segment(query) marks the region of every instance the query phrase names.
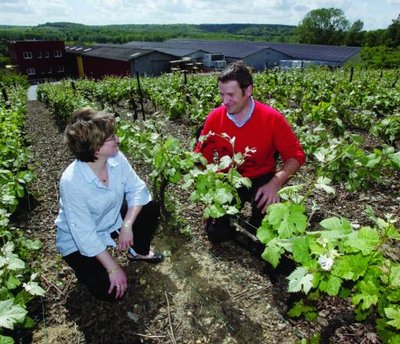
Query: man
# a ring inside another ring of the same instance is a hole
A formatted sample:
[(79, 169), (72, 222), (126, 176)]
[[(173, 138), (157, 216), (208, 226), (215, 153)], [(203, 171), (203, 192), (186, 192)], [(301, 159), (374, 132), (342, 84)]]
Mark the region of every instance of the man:
[[(290, 177), (294, 175), (305, 161), (305, 155), (299, 142), (283, 115), (274, 109), (253, 99), (252, 95), (253, 87), (252, 76), (248, 68), (242, 61), (229, 64), (218, 76), (218, 87), (223, 104), (208, 115), (200, 136), (207, 135), (210, 131), (218, 135), (209, 135), (205, 141), (197, 143), (195, 151), (201, 153), (211, 164), (216, 154), (219, 158), (226, 155), (233, 156), (232, 145), (218, 134), (227, 133), (231, 138), (235, 136), (235, 153), (244, 153), (247, 147), (256, 149), (237, 170), (244, 176), (251, 179), (252, 183), (251, 189), (242, 188), (238, 190), (242, 203), (248, 201), (252, 202), (252, 213), (249, 230), (254, 234), (260, 225), (266, 209), (270, 204), (279, 202), (278, 192)], [(234, 237), (235, 231), (230, 225), (229, 217), (225, 216), (221, 218), (208, 221), (206, 228), (209, 240), (215, 244)], [(281, 167), (277, 172), (275, 155), (279, 154), (283, 162)]]

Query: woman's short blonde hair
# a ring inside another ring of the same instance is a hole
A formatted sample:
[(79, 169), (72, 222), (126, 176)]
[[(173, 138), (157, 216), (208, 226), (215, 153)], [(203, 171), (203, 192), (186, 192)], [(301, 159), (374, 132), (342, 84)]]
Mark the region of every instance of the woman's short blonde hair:
[(97, 111), (91, 108), (85, 107), (73, 113), (65, 129), (65, 139), (69, 148), (78, 160), (86, 162), (94, 162), (96, 159), (95, 152), (104, 144), (105, 140), (111, 137), (115, 132), (115, 118), (113, 114)]

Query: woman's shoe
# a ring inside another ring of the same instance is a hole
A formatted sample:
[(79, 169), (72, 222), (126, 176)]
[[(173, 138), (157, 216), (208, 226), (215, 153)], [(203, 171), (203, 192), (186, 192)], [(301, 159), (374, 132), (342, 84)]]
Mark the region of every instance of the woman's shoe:
[(149, 263), (156, 264), (160, 263), (164, 260), (164, 256), (163, 254), (158, 252), (154, 252), (153, 256), (149, 257), (144, 257), (137, 255), (133, 255), (130, 253), (127, 254), (128, 259), (132, 261), (143, 261)]

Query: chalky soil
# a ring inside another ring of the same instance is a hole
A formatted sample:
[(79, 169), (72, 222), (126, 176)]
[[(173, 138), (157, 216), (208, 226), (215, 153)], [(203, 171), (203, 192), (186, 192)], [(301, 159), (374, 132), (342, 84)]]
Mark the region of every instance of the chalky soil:
[[(296, 331), (283, 317), (274, 305), (272, 285), (263, 272), (264, 263), (233, 243), (228, 243), (214, 249), (206, 241), (202, 232), (201, 213), (193, 206), (187, 212), (194, 227), (192, 236), (188, 238), (179, 233), (160, 227), (154, 242), (155, 247), (168, 255), (161, 265), (153, 265), (136, 262), (129, 262), (124, 254), (117, 251), (113, 252), (128, 275), (129, 283), (128, 291), (122, 302), (111, 304), (97, 301), (76, 280), (72, 272), (66, 265), (56, 251), (54, 242), (55, 238), (54, 220), (58, 211), (58, 182), (62, 172), (72, 159), (63, 142), (62, 133), (63, 128), (58, 127), (50, 113), (39, 101), (29, 101), (28, 106), (27, 133), (32, 145), (33, 158), (32, 165), (37, 178), (31, 186), (31, 210), (24, 226), (32, 231), (34, 236), (42, 241), (43, 247), (41, 252), (42, 284), (46, 291), (46, 296), (40, 303), (42, 310), (36, 317), (37, 325), (33, 334), (33, 342), (38, 343), (253, 343), (294, 343), (297, 338)], [(145, 174), (141, 175), (140, 166), (134, 166), (140, 176), (145, 179)]]
[[(277, 278), (272, 284), (265, 271), (267, 264), (236, 243), (228, 242), (212, 248), (203, 234), (201, 212), (198, 206), (185, 202), (184, 214), (192, 230), (192, 235), (187, 237), (162, 225), (154, 241), (155, 247), (166, 254), (166, 260), (160, 265), (130, 262), (122, 252), (112, 252), (128, 275), (129, 283), (127, 294), (121, 302), (111, 304), (97, 301), (76, 280), (73, 273), (66, 265), (56, 251), (54, 220), (58, 211), (58, 182), (62, 172), (73, 159), (63, 143), (62, 127), (57, 125), (51, 114), (39, 101), (28, 101), (27, 136), (32, 146), (32, 167), (37, 177), (30, 187), (29, 212), (24, 216), (17, 217), (18, 224), (43, 243), (40, 260), (41, 274), (41, 284), (46, 291), (46, 296), (35, 304), (33, 315), (37, 324), (33, 330), (31, 343), (209, 343), (213, 344), (236, 343), (256, 344), (269, 343), (294, 343), (299, 339), (329, 326), (329, 316), (339, 309), (347, 314), (349, 310), (347, 305), (338, 305), (334, 299), (327, 299), (321, 305), (319, 323), (314, 324), (286, 319), (285, 312), (288, 307), (285, 280)], [(370, 325), (352, 324), (327, 335), (335, 343), (380, 343)], [(133, 161), (134, 168), (145, 181), (149, 172)], [(177, 125), (173, 124), (169, 129), (172, 135), (176, 133)]]

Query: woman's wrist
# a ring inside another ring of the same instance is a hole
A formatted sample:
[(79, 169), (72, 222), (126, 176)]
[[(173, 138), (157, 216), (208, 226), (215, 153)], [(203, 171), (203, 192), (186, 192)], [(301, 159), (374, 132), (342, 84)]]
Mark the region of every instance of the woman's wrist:
[(118, 271), (119, 269), (120, 271), (120, 267), (118, 266), (115, 267), (110, 269), (107, 269), (107, 273), (110, 275)]
[(131, 228), (133, 224), (132, 222), (124, 222), (122, 227), (125, 228)]

